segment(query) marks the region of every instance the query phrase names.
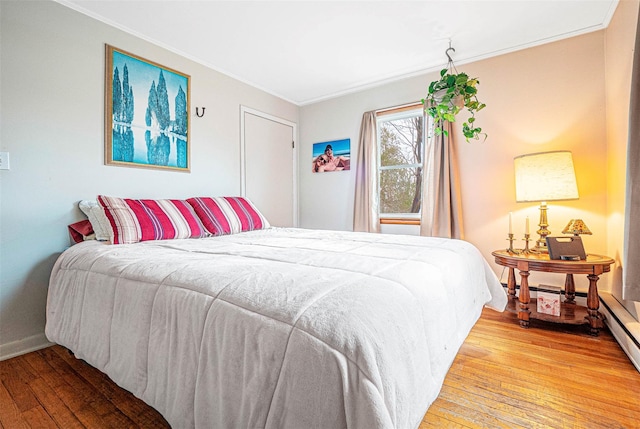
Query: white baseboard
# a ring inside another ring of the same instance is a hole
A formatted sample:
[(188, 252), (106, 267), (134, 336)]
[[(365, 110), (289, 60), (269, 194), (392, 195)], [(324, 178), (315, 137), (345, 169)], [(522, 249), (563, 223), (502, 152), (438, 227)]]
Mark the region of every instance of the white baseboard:
[(5, 344), (0, 344), (0, 361), (41, 349), (53, 345), (53, 344), (48, 341), (44, 333), (41, 333), (24, 339)]
[(605, 322), (615, 338), (638, 371), (640, 372), (640, 322), (633, 317), (624, 306), (617, 301), (611, 294), (604, 292), (599, 293), (602, 304), (598, 310), (605, 316)]

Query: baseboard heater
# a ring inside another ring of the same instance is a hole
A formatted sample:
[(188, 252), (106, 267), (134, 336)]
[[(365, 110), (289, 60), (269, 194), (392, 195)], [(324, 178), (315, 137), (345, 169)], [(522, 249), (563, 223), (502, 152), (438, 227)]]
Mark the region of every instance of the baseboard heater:
[(640, 324), (624, 306), (612, 295), (606, 292), (599, 292), (601, 305), (599, 310), (605, 317), (605, 322), (618, 343), (627, 355), (635, 367), (640, 373)]

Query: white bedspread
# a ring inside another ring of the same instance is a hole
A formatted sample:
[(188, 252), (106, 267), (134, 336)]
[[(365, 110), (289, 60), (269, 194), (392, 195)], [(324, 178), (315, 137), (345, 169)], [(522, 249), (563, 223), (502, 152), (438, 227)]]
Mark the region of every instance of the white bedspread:
[(174, 428), (417, 428), (427, 409), (436, 398), (457, 351), (478, 318), (484, 304), (503, 311), (507, 294), (478, 250), (467, 242), (447, 239), (295, 229), (273, 228), (207, 239), (151, 241), (128, 245), (109, 245), (98, 242), (84, 242), (64, 251), (53, 269), (48, 296), (46, 334), (51, 341), (63, 345), (158, 410)]

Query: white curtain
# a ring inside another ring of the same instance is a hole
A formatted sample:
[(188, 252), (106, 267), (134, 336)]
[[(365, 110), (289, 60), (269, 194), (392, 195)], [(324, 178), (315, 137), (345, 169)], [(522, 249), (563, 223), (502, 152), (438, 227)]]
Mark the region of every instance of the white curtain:
[(378, 163), (376, 128), (377, 128), (375, 111), (363, 113), (362, 123), (360, 130), (359, 145), (356, 160), (356, 174), (355, 193), (354, 216), (354, 231), (367, 232), (380, 232), (379, 207), (378, 178), (377, 161)]
[(640, 301), (640, 221), (640, 178), (640, 54), (640, 32), (636, 31), (636, 37), (633, 64), (630, 105), (629, 110), (629, 132), (627, 154), (626, 201), (625, 219), (624, 270), (624, 281), (622, 295), (623, 300)]
[(453, 128), (451, 122), (446, 122), (445, 126), (448, 132), (448, 137), (443, 134), (439, 136), (434, 135), (428, 139), (425, 149), (425, 159), (423, 171), (423, 196), (422, 200), (420, 234), (426, 236), (463, 239), (463, 231), (458, 168), (454, 150), (455, 146), (453, 136)]

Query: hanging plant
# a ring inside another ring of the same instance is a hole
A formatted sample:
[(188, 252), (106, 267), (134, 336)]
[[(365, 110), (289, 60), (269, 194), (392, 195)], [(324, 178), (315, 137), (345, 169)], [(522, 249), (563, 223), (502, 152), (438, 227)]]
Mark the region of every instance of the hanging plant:
[(434, 81), (429, 85), (427, 97), (422, 102), (428, 115), (432, 117), (436, 125), (435, 134), (448, 136), (448, 132), (441, 127), (444, 121), (453, 123), (457, 114), (466, 107), (471, 116), (462, 124), (462, 130), (467, 142), (471, 139), (479, 140), (481, 135), (486, 139), (486, 133), (482, 133), (482, 129), (475, 124), (475, 113), (487, 106), (478, 100), (476, 87), (479, 83), (478, 78), (471, 78), (465, 73), (458, 73), (448, 52), (450, 50), (456, 51), (450, 47), (446, 52), (449, 62), (448, 68), (441, 70), (440, 75), (440, 80)]

